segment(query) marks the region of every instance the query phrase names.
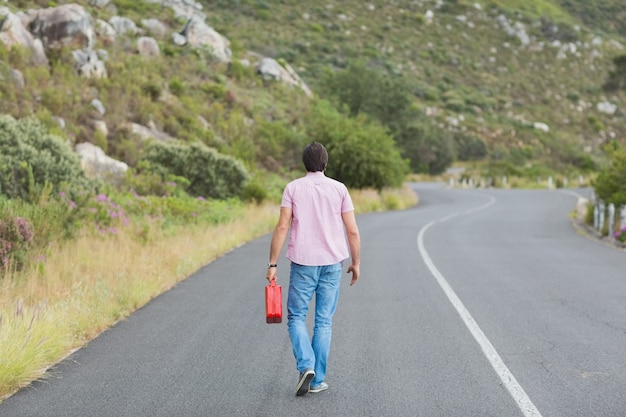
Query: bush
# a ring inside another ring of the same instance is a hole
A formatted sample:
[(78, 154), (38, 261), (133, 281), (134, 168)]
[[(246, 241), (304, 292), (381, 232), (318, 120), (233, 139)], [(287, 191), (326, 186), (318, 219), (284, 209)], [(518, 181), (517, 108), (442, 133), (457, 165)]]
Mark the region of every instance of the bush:
[(146, 146), (143, 154), (140, 158), (140, 162), (148, 162), (147, 169), (160, 175), (162, 180), (169, 178), (173, 175), (186, 178), (189, 182), (187, 192), (194, 196), (200, 196), (220, 199), (239, 196), (250, 176), (241, 162), (232, 157), (220, 154), (214, 149), (198, 143), (188, 145), (175, 143), (171, 144), (152, 142)]
[(11, 265), (18, 269), (23, 266), (25, 256), (33, 240), (33, 227), (28, 221), (20, 217), (10, 217), (6, 218), (0, 218), (0, 271), (6, 271)]
[(59, 137), (49, 134), (38, 120), (30, 119), (16, 120), (9, 116), (0, 116), (0, 192), (10, 198), (22, 198), (26, 200), (33, 200), (34, 196), (47, 184), (51, 184), (54, 191), (59, 191), (63, 188), (74, 190), (91, 187), (80, 166), (80, 160), (70, 146)]
[(454, 144), (450, 133), (434, 124), (429, 120), (424, 118), (420, 119), (416, 118), (412, 125), (407, 126), (400, 132), (396, 136), (396, 140), (402, 150), (404, 157), (409, 159), (412, 172), (417, 173), (427, 173), (433, 175), (437, 175), (443, 173), (450, 165), (454, 159)]
[(479, 160), (485, 158), (488, 152), (486, 144), (478, 137), (471, 134), (460, 133), (454, 135), (454, 140), (457, 157), (460, 161), (464, 161)]
[(403, 160), (392, 137), (387, 134), (385, 130), (380, 124), (370, 121), (364, 117), (350, 118), (337, 112), (328, 102), (322, 101), (314, 107), (310, 127), (310, 137), (325, 145), (329, 154), (329, 163), (326, 171), (329, 176), (345, 183), (346, 186), (359, 189), (370, 188), (381, 190), (386, 187), (397, 187), (401, 185), (408, 171), (407, 161)]
[(604, 168), (593, 183), (597, 197), (606, 203), (613, 204), (617, 207), (626, 206), (626, 181), (623, 180), (626, 178), (626, 148), (619, 146), (616, 142), (605, 147), (610, 159), (610, 165)]
[(267, 198), (268, 194), (266, 190), (264, 189), (262, 185), (256, 182), (251, 182), (244, 187), (242, 194), (242, 198), (246, 201), (253, 201), (258, 204), (263, 202)]

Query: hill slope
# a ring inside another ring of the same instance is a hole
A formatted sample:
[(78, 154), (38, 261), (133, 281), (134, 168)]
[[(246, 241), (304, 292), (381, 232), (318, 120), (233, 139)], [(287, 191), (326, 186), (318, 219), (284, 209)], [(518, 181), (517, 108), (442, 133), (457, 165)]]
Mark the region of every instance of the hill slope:
[[(206, 51), (173, 46), (170, 35), (184, 28), (187, 16), (152, 2), (118, 0), (108, 1), (79, 1), (94, 17), (105, 21), (114, 16), (127, 17), (139, 24), (149, 17), (165, 23), (166, 34), (157, 39), (162, 53), (151, 61), (138, 57), (133, 36), (126, 35), (109, 44), (99, 37), (95, 47), (107, 51), (108, 79), (88, 80), (75, 76), (69, 50), (51, 53), (49, 70), (31, 67), (24, 55), (0, 49), (5, 72), (15, 68), (24, 73), (25, 87), (2, 84), (0, 111), (19, 117), (33, 114), (75, 142), (91, 141), (133, 166), (142, 146), (128, 122), (144, 125), (181, 140), (200, 140), (257, 167), (273, 170), (297, 168), (297, 150), (306, 139), (304, 125), (310, 101), (301, 91), (262, 81), (247, 64), (251, 57), (267, 56), (291, 65), (315, 93), (322, 94), (323, 75), (328, 69), (339, 71), (356, 62), (364, 62), (371, 68), (408, 82), (414, 108), (446, 131), (475, 136), (487, 144), (490, 159), (514, 166), (540, 166), (570, 174), (590, 168), (601, 156), (600, 145), (613, 138), (624, 141), (626, 94), (622, 91), (607, 92), (602, 89), (616, 57), (626, 53), (620, 0), (605, 0), (600, 6), (582, 0), (400, 1), (367, 1), (347, 0), (342, 2), (223, 0), (200, 2), (207, 23), (231, 41), (232, 64), (217, 63)], [(9, 4), (14, 11), (40, 6), (48, 2), (16, 1)], [(106, 113), (98, 115), (90, 104), (95, 98), (104, 104)], [(63, 128), (58, 128), (58, 118), (64, 119)], [(100, 119), (108, 129), (98, 129)]]
[[(612, 58), (625, 52), (623, 38), (617, 33), (623, 20), (616, 18), (625, 12), (616, 0), (600, 4), (581, 1), (492, 1), (488, 2), (382, 1), (302, 2), (285, 0), (279, 3), (223, 1), (205, 2), (210, 22), (248, 48), (283, 58), (294, 65), (306, 81), (314, 86), (326, 67), (343, 68), (359, 58), (407, 79), (413, 84), (416, 104), (452, 129), (466, 129), (477, 133), (489, 143), (492, 154), (509, 154), (516, 161), (537, 158), (575, 160), (586, 154), (594, 155), (607, 138), (624, 137), (625, 120), (623, 110), (626, 104), (624, 92), (604, 93), (602, 86), (613, 67)], [(601, 18), (611, 16), (616, 32)], [(607, 114), (604, 109), (613, 107), (605, 103), (617, 105), (616, 113)]]

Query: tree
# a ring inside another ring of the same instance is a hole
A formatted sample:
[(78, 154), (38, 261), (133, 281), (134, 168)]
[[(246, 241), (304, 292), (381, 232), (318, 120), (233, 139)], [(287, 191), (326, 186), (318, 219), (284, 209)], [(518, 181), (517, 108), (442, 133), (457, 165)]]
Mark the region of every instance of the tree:
[(329, 154), (329, 163), (326, 171), (329, 176), (345, 183), (348, 187), (360, 189), (365, 188), (373, 188), (380, 190), (386, 187), (396, 187), (401, 185), (408, 171), (408, 164), (402, 157), (393, 139), (378, 122), (370, 120), (364, 114), (355, 118), (351, 118), (339, 112), (329, 103), (325, 101), (320, 101), (314, 106), (310, 117), (309, 130), (309, 137), (325, 145)]
[(621, 55), (614, 58), (613, 61), (615, 67), (613, 71), (610, 71), (609, 75), (604, 85), (603, 84), (603, 89), (608, 92), (614, 92), (620, 90), (626, 90), (626, 53), (625, 55)]
[(377, 121), (385, 127), (396, 143), (403, 157), (410, 159), (410, 167), (413, 172), (437, 174), (442, 173), (454, 161), (454, 146), (451, 136), (444, 130), (437, 127), (418, 113), (413, 106), (412, 89), (404, 78), (388, 74), (380, 70), (370, 68), (362, 63), (355, 63), (342, 72), (331, 73), (327, 75), (322, 84), (321, 93), (342, 108), (346, 108), (351, 116), (356, 117), (364, 114)]
[(410, 159), (410, 166), (412, 171), (418, 173), (428, 173), (432, 175), (442, 174), (454, 159), (454, 144), (451, 134), (435, 125), (430, 120), (425, 118), (420, 119), (415, 119), (413, 123), (397, 135), (396, 139), (403, 152), (403, 157)]
[(322, 80), (321, 91), (321, 96), (326, 97), (340, 108), (347, 107), (350, 115), (354, 117), (364, 113), (383, 124), (393, 133), (399, 130), (410, 120), (412, 100), (410, 93), (411, 89), (402, 77), (389, 75), (378, 69), (370, 68), (360, 61), (351, 65), (344, 71), (328, 73)]
[(613, 204), (617, 207), (621, 207), (626, 206), (626, 149), (615, 142), (613, 142), (605, 148), (610, 160), (610, 164), (602, 170), (596, 179), (593, 184), (597, 197), (606, 203)]

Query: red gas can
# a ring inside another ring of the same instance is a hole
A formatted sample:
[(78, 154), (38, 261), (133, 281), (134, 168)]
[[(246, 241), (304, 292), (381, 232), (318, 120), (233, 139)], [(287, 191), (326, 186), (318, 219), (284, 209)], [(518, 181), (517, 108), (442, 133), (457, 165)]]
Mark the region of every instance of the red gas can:
[(276, 280), (273, 279), (265, 288), (266, 317), (266, 323), (282, 323), (282, 287), (276, 284)]

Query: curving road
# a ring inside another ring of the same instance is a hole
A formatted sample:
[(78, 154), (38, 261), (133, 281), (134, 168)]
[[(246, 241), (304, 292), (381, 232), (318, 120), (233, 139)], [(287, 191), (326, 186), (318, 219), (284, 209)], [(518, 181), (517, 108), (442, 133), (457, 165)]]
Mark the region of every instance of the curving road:
[[(133, 417), (210, 416), (336, 416), (555, 417), (626, 416), (626, 253), (577, 234), (567, 217), (577, 203), (573, 192), (538, 190), (449, 190), (438, 184), (414, 184), (421, 204), (406, 211), (359, 215), (358, 219), (363, 245), (362, 280), (352, 288), (346, 275), (336, 316), (326, 392), (297, 397), (293, 393), (297, 377), (285, 324), (265, 325), (263, 288), (270, 236), (264, 236), (218, 259), (132, 315), (51, 370), (49, 378), (33, 384), (0, 404), (0, 417), (45, 416)], [(282, 257), (278, 270), (286, 300), (288, 262)]]

